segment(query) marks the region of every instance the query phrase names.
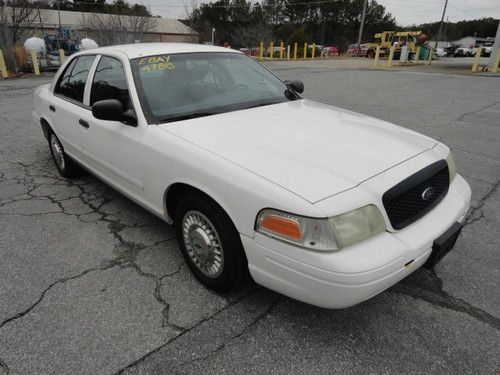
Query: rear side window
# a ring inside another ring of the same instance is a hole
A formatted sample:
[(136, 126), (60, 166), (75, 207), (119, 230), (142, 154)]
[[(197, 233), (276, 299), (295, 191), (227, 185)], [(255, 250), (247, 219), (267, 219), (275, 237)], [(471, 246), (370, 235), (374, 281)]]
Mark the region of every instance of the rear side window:
[(93, 105), (95, 102), (108, 99), (116, 99), (121, 102), (125, 110), (130, 109), (131, 107), (129, 92), (127, 84), (126, 77), (122, 63), (118, 59), (110, 57), (103, 56), (98, 65), (93, 79), (90, 100), (90, 105)]
[(85, 86), (90, 69), (95, 58), (95, 56), (82, 56), (73, 60), (64, 72), (62, 77), (56, 86), (55, 93), (76, 101), (82, 103), (83, 101)]

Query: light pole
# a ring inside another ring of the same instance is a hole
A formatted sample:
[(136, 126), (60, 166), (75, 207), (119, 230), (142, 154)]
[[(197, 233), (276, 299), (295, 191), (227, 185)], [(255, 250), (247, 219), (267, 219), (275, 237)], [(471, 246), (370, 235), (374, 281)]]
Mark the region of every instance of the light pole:
[(360, 44), (361, 42), (364, 25), (366, 14), (368, 0), (365, 0), (364, 2), (362, 16), (359, 31), (357, 43), (357, 51), (356, 55), (359, 56), (361, 51)]
[(448, 0), (445, 0), (445, 4), (443, 10), (442, 17), (440, 23), (439, 29), (435, 43), (434, 48), (435, 51), (437, 48), (438, 42), (441, 36), (442, 28), (445, 15), (447, 6)]
[(211, 38), (212, 45), (214, 45), (215, 41), (215, 34), (216, 30), (217, 29), (213, 28), (212, 27)]
[(492, 47), (492, 51), (490, 55), (490, 58), (488, 66), (492, 67), (494, 64), (496, 58), (496, 54), (500, 52), (498, 52), (500, 48), (500, 20), (498, 26), (496, 35), (494, 43)]

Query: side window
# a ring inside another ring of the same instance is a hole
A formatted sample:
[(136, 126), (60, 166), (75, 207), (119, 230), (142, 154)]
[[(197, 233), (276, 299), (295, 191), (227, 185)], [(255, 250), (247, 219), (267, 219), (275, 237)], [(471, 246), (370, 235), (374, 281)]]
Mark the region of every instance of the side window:
[(79, 102), (82, 103), (83, 101), (85, 86), (90, 69), (95, 58), (95, 56), (81, 56), (72, 61), (64, 73), (55, 89), (56, 93)]
[(129, 93), (124, 69), (122, 64), (118, 59), (110, 57), (103, 56), (98, 65), (93, 79), (90, 98), (90, 105), (91, 105), (98, 101), (109, 99), (116, 99), (121, 102), (125, 110), (129, 109), (131, 106)]

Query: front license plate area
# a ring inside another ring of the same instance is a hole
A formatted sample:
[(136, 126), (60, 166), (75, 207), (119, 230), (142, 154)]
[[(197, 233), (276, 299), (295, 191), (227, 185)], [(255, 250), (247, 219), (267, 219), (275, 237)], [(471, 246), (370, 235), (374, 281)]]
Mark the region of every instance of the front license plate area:
[(432, 268), (453, 248), (458, 237), (463, 227), (461, 223), (456, 222), (443, 234), (439, 238), (434, 241), (431, 254), (430, 256), (424, 265), (424, 267), (428, 268)]

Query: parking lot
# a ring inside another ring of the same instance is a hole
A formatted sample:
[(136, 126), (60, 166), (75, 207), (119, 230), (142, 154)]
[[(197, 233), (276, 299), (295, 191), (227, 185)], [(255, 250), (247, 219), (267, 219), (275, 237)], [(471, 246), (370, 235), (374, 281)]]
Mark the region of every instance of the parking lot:
[(40, 129), (31, 122), (33, 88), (47, 82), (49, 78), (0, 80), (0, 374), (35, 373), (94, 373), (221, 374), (403, 373), (500, 374), (500, 189), (500, 80), (496, 77), (427, 73), (418, 70), (392, 71), (310, 62), (283, 63), (275, 62), (267, 64), (282, 79), (301, 79), (306, 86), (304, 97), (387, 120), (443, 141), (452, 148), (460, 171), (473, 190), (473, 207), (454, 250), (432, 271), (421, 269), (393, 287), (366, 302), (346, 310), (325, 310), (300, 303), (255, 285), (223, 297), (208, 291), (193, 279), (180, 254), (173, 229), (90, 175), (69, 181), (59, 177)]

